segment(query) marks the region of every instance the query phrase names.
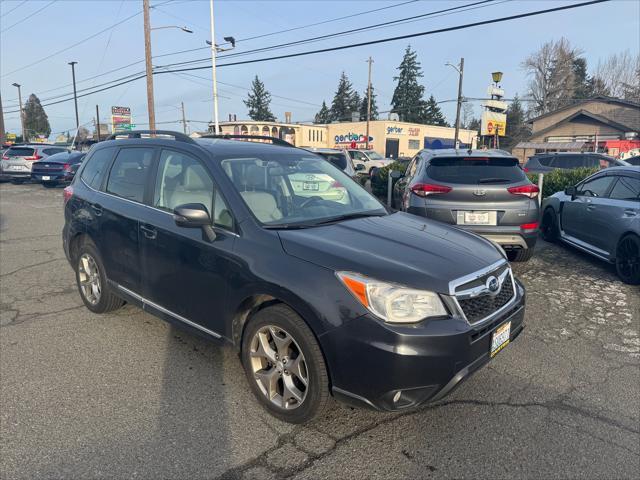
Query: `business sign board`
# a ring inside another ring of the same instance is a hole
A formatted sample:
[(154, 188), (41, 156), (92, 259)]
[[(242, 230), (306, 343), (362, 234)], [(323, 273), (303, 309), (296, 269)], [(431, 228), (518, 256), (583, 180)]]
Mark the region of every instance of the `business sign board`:
[(121, 132), (132, 130), (131, 115), (130, 107), (112, 106), (111, 109), (112, 114), (111, 117), (112, 133), (116, 133)]
[(506, 113), (501, 113), (489, 111), (483, 111), (481, 118), (481, 135), (494, 136), (496, 135), (496, 131), (499, 136), (505, 136), (506, 132)]
[[(342, 135), (334, 135), (334, 143), (337, 145), (351, 144), (353, 141), (357, 144), (363, 143), (362, 144), (366, 143), (366, 134), (354, 133), (349, 132), (349, 133)], [(373, 136), (369, 136), (369, 143), (373, 142)]]

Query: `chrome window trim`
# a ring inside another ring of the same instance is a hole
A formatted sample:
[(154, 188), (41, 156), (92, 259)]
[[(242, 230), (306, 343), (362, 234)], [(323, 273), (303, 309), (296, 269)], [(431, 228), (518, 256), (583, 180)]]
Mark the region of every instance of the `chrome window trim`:
[(149, 306), (158, 310), (179, 320), (192, 327), (202, 331), (218, 339), (222, 338), (221, 335), (198, 324), (157, 304), (126, 288), (116, 283), (117, 288), (139, 301), (143, 304), (143, 311), (145, 306)]

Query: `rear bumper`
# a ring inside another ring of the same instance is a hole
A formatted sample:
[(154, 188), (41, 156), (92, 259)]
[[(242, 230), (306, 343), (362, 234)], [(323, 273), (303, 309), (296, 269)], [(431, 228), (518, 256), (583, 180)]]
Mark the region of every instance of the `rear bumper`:
[[(31, 172), (31, 179), (35, 181), (42, 182), (67, 182), (73, 180), (73, 174), (66, 172)], [(46, 179), (42, 177), (49, 177)]]

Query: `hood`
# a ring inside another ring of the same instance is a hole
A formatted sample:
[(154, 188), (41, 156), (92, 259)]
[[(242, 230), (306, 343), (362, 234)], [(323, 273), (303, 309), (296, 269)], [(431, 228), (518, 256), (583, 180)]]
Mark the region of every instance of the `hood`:
[(350, 220), (330, 225), (298, 230), (278, 230), (284, 250), (287, 254), (336, 271), (353, 271), (380, 280), (447, 294), (449, 282), (479, 270), (504, 258), (495, 246), (487, 240), (468, 232), (406, 213), (399, 212), (391, 215)]

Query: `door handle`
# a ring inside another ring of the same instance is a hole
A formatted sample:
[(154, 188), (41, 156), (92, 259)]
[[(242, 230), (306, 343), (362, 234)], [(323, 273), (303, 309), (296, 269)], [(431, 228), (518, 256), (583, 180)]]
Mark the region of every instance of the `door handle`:
[(155, 228), (144, 225), (141, 225), (140, 228), (143, 232), (146, 238), (153, 240), (157, 237), (157, 231)]
[(624, 214), (625, 216), (629, 216), (633, 217), (638, 215), (637, 211), (633, 209), (626, 209), (624, 210)]
[(101, 216), (103, 213), (103, 208), (98, 204), (91, 204), (91, 207), (94, 212), (95, 215), (97, 216)]
[(595, 208), (596, 207), (592, 204), (589, 204), (586, 208), (587, 211), (593, 211)]

